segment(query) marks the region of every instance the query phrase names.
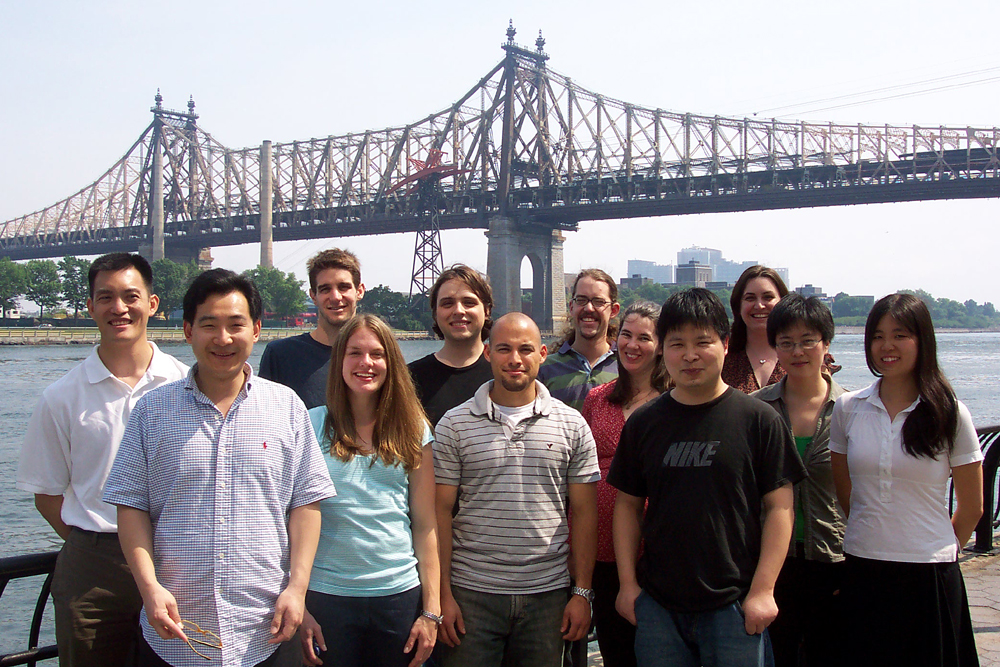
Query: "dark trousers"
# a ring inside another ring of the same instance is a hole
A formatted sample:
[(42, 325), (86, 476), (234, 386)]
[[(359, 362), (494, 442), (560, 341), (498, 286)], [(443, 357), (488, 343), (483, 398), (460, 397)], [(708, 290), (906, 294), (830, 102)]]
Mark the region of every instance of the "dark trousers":
[(593, 576), (593, 586), (595, 594), (593, 606), (593, 614), (600, 651), (605, 667), (636, 667), (635, 648), (635, 627), (618, 613), (615, 607), (615, 602), (620, 588), (616, 563), (596, 561)]
[(135, 664), (135, 654), (142, 600), (124, 556), (116, 533), (96, 533), (73, 527), (56, 561), (51, 588), (60, 665), (64, 667), (115, 667)]
[(844, 617), (841, 592), (846, 564), (812, 561), (797, 557), (789, 557), (785, 561), (775, 587), (775, 600), (778, 607), (778, 616), (768, 629), (770, 634), (776, 667), (840, 667), (843, 663), (842, 648), (845, 640)]
[[(255, 667), (301, 667), (303, 662), (300, 639), (297, 632), (289, 641), (278, 644), (277, 648), (269, 657), (255, 665)], [(170, 663), (163, 660), (150, 646), (140, 632), (138, 636), (138, 658), (140, 667), (171, 667)], [(207, 664), (220, 664), (222, 660), (205, 661), (195, 655), (192, 650), (193, 660)], [(170, 641), (181, 641), (180, 639)]]
[(422, 608), (421, 586), (398, 594), (374, 597), (350, 597), (329, 595), (309, 590), (306, 599), (306, 606), (322, 629), (328, 651), (318, 653), (325, 667), (406, 667), (412, 659), (412, 654), (403, 651), (413, 625)]

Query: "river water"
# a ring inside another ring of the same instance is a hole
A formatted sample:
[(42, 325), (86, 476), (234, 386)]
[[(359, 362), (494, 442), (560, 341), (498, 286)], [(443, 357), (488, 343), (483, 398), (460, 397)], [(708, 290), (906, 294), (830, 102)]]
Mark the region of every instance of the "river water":
[[(11, 346), (0, 348), (0, 376), (4, 381), (0, 388), (0, 419), (6, 426), (0, 430), (0, 557), (58, 549), (61, 541), (34, 509), (31, 495), (14, 488), (18, 457), (27, 422), (43, 389), (85, 358), (91, 349), (84, 346)], [(960, 399), (968, 406), (978, 427), (1000, 423), (1000, 395), (996, 389), (1000, 380), (1000, 333), (944, 333), (938, 335), (939, 358)], [(36, 578), (12, 582), (0, 600), (0, 654), (24, 648), (31, 614), (40, 581)], [(872, 377), (865, 364), (861, 334), (843, 334), (834, 339), (831, 351), (843, 368), (835, 377), (847, 390), (859, 389), (871, 383)], [(402, 341), (401, 346), (408, 362), (438, 349), (439, 343), (432, 341)], [(188, 345), (162, 345), (164, 350), (189, 364), (194, 362)], [(44, 626), (42, 644), (53, 643), (50, 620)], [(265, 347), (262, 343), (256, 347), (250, 361), (255, 368)]]

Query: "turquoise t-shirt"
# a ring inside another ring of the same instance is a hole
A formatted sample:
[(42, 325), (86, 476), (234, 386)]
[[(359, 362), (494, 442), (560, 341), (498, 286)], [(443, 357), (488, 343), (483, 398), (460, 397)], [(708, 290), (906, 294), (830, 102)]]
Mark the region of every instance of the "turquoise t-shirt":
[[(336, 496), (320, 502), (322, 525), (317, 553), (314, 561), (309, 589), (325, 594), (352, 597), (373, 597), (397, 594), (415, 588), (419, 583), (409, 515), (408, 476), (402, 464), (390, 467), (376, 457), (356, 455), (351, 462), (345, 463), (329, 453), (330, 442), (322, 435), (328, 410), (324, 405), (309, 410), (311, 421), (337, 492)], [(423, 443), (425, 447), (434, 438), (427, 427)]]

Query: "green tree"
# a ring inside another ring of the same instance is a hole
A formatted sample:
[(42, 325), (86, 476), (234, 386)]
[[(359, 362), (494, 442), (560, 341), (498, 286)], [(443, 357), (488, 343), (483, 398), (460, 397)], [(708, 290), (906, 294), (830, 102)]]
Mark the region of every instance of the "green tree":
[(17, 306), (17, 299), (25, 293), (27, 282), (27, 273), (24, 266), (14, 262), (7, 257), (0, 258), (0, 315), (6, 317), (7, 311)]
[(300, 313), (305, 309), (307, 296), (302, 288), (304, 281), (295, 279), (294, 273), (287, 273), (275, 268), (258, 266), (243, 273), (256, 284), (261, 295), (264, 311), (279, 318), (289, 317)]
[(159, 309), (169, 321), (171, 313), (182, 307), (184, 294), (199, 271), (195, 264), (183, 264), (167, 259), (160, 259), (152, 263), (154, 286), (153, 292), (159, 297)]
[(51, 260), (31, 260), (26, 263), (27, 278), (28, 282), (25, 291), (25, 296), (40, 307), (40, 316), (44, 315), (45, 309), (53, 310), (61, 304), (62, 300), (60, 278), (56, 263)]
[(58, 267), (61, 280), (61, 289), (63, 297), (68, 306), (72, 307), (74, 311), (74, 319), (78, 319), (80, 310), (84, 308), (89, 297), (89, 281), (88, 276), (90, 263), (85, 260), (72, 256), (66, 256), (59, 262)]

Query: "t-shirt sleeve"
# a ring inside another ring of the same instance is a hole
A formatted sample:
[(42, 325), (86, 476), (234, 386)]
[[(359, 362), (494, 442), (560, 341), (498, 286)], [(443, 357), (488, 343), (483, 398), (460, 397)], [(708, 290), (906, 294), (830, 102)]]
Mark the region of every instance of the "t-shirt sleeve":
[(837, 397), (831, 417), (830, 438), (828, 447), (830, 451), (839, 454), (845, 455), (849, 452), (847, 445), (848, 441), (846, 425), (844, 396)]
[(17, 478), (17, 488), (36, 494), (55, 495), (62, 495), (70, 485), (71, 460), (68, 424), (61, 424), (59, 418), (43, 394), (29, 422), (21, 450)]
[(807, 472), (795, 446), (793, 437), (788, 426), (776, 411), (764, 402), (759, 403), (765, 409), (760, 416), (760, 435), (758, 464), (755, 471), (759, 492), (762, 496), (786, 484), (794, 484), (807, 477)]
[(590, 428), (586, 421), (578, 416), (579, 423), (570, 462), (567, 478), (568, 483), (595, 483), (600, 481), (600, 472), (595, 441)]
[(310, 504), (336, 495), (336, 490), (332, 481), (322, 452), (317, 441), (310, 415), (297, 395), (293, 401), (291, 416), (298, 450), (300, 452), (299, 465), (293, 481), (293, 490), (289, 505), (290, 509)]
[(625, 424), (608, 473), (607, 483), (620, 491), (633, 496), (643, 498), (647, 497), (648, 493), (644, 477), (643, 478), (637, 443), (638, 439), (635, 429), (635, 420), (630, 420)]
[(274, 355), (272, 345), (269, 343), (265, 348), (259, 363), (259, 367), (257, 375), (262, 378), (270, 380), (275, 380)]
[(955, 441), (949, 459), (950, 466), (955, 467), (981, 461), (984, 457), (971, 414), (967, 407), (959, 400), (958, 405), (958, 421)]
[(424, 447), (432, 444), (434, 440), (434, 434), (431, 428), (429, 423), (425, 423), (424, 434), (423, 433), (422, 445)]
[(460, 485), (461, 473), (461, 461), (459, 453), (459, 439), (451, 424), (451, 420), (447, 414), (437, 424), (433, 443), (435, 477), (436, 483), (456, 486)]
[(129, 507), (150, 512), (149, 479), (149, 468), (147, 451), (149, 418), (147, 409), (148, 395), (140, 399), (131, 413), (113, 464), (105, 484), (102, 501), (112, 505)]

